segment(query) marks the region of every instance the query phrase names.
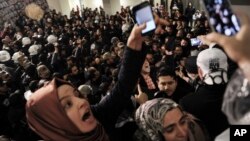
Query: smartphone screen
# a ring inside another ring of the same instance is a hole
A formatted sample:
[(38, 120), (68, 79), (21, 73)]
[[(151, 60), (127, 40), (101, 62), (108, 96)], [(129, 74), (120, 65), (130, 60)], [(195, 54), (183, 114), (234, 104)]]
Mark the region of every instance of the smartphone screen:
[(142, 34), (145, 34), (155, 30), (156, 26), (154, 20), (153, 13), (152, 15), (152, 10), (150, 4), (143, 2), (145, 3), (143, 3), (139, 5), (135, 6), (135, 8), (133, 8), (134, 17), (135, 17), (137, 23), (140, 25), (144, 23), (146, 23), (146, 27), (143, 31), (142, 29)]
[(197, 38), (192, 38), (190, 39), (191, 45), (192, 46), (197, 46), (201, 45), (201, 40), (200, 40)]
[(227, 0), (202, 0), (204, 3), (205, 8), (209, 18), (209, 22), (213, 30), (219, 33), (229, 36), (235, 35), (240, 29), (240, 25), (238, 20), (235, 14), (233, 13), (230, 2)]

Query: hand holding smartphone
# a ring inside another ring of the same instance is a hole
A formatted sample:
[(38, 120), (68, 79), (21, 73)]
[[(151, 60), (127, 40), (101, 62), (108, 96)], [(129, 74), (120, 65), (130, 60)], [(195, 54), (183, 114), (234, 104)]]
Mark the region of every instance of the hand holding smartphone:
[(138, 25), (142, 25), (142, 24), (146, 23), (146, 27), (143, 31), (142, 29), (142, 36), (151, 34), (152, 33), (153, 33), (156, 28), (156, 26), (153, 15), (151, 5), (150, 6), (149, 2), (145, 1), (146, 2), (143, 2), (138, 5), (137, 5), (132, 8), (133, 16), (136, 21), (136, 22)]
[(200, 43), (202, 43), (200, 39), (196, 38), (192, 38), (190, 39), (191, 45), (192, 46), (198, 46), (202, 44)]
[(240, 24), (238, 19), (235, 14), (234, 14), (230, 3), (229, 0), (200, 0), (206, 11), (208, 15), (210, 25), (213, 31), (229, 36), (235, 35), (240, 29)]

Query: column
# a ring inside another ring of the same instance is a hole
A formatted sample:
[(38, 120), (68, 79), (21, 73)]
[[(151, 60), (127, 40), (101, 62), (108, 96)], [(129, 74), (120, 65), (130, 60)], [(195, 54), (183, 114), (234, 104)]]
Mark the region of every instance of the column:
[(47, 4), (48, 3), (50, 9), (54, 9), (58, 12), (61, 12), (62, 11), (61, 6), (59, 3), (59, 0), (47, 0)]
[(81, 0), (81, 3), (85, 6), (83, 7), (88, 7), (92, 9), (94, 9), (100, 7), (100, 6), (103, 7), (103, 0)]
[(120, 0), (122, 6), (126, 7), (127, 6), (133, 6), (142, 2), (142, 1), (146, 1), (144, 0)]
[(112, 15), (116, 13), (116, 11), (120, 11), (120, 6), (121, 8), (120, 1), (118, 0), (103, 0), (103, 6), (104, 10), (106, 13), (107, 14)]

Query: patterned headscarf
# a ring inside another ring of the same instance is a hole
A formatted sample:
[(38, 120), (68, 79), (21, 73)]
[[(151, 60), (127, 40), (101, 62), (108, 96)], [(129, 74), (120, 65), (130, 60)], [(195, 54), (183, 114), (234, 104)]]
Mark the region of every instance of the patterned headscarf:
[(52, 81), (32, 94), (26, 105), (26, 115), (29, 126), (45, 140), (60, 141), (98, 141), (108, 141), (108, 137), (105, 132), (103, 126), (99, 123), (94, 130), (89, 133), (82, 133), (74, 124), (69, 118), (60, 103), (58, 96), (57, 89), (60, 85), (67, 84), (73, 86), (69, 83), (65, 81), (58, 79), (53, 79)]
[(245, 77), (243, 73), (240, 69), (238, 69), (231, 78), (230, 82), (228, 84), (225, 92), (223, 101), (222, 110), (225, 114), (230, 124), (237, 125), (243, 125), (250, 124), (250, 108), (249, 110), (250, 104), (250, 91), (249, 93), (250, 88), (250, 84), (248, 80)]
[(149, 101), (148, 101), (142, 105), (138, 108), (135, 115), (135, 119), (139, 127), (139, 128), (143, 130), (146, 136), (147, 136), (153, 141), (160, 141), (162, 137), (161, 137), (159, 133), (162, 133), (163, 127), (163, 119), (166, 113), (170, 110), (177, 107), (179, 105), (170, 99), (162, 98), (157, 98)]

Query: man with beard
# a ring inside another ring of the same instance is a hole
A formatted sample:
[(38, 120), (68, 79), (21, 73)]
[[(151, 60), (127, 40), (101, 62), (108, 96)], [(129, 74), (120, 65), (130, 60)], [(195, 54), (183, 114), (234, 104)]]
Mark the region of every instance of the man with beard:
[(190, 94), (193, 90), (191, 86), (186, 82), (175, 74), (175, 71), (169, 67), (164, 67), (160, 69), (157, 76), (157, 81), (158, 87), (160, 91), (154, 94), (155, 98), (161, 98), (159, 97), (169, 98), (175, 101), (175, 102), (179, 103), (179, 100), (186, 95)]

